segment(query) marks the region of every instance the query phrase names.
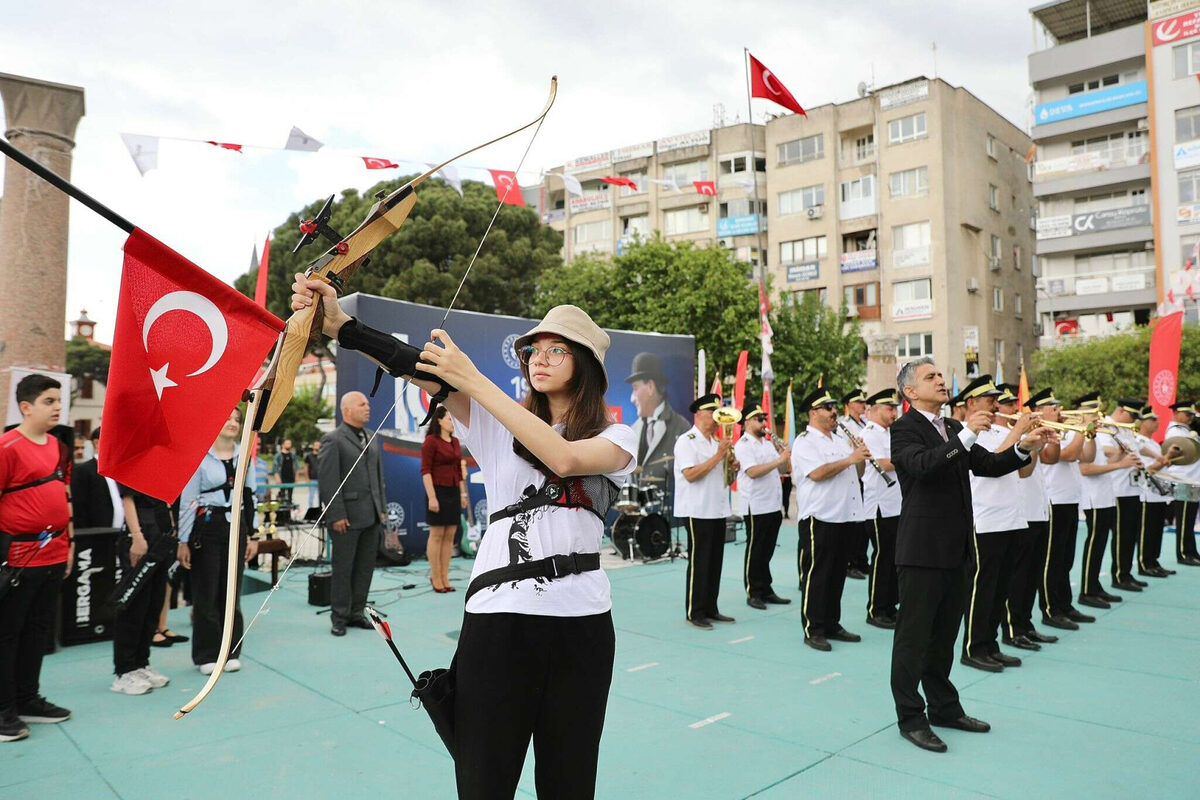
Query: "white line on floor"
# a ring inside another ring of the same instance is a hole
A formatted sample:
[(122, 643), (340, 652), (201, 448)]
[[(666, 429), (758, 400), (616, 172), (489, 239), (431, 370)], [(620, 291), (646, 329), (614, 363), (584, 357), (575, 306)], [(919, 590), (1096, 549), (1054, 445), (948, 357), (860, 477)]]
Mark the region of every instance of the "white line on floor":
[(659, 662), (651, 662), (644, 664), (640, 665), (627, 669), (627, 672), (631, 673), (654, 667), (659, 665)]
[(731, 716), (730, 712), (722, 712), (695, 723), (690, 724), (689, 727), (693, 729), (698, 729)]
[(737, 644), (746, 642), (754, 639), (755, 637), (752, 635), (729, 641), (729, 644)]
[(816, 685), (841, 676), (841, 672), (833, 672), (809, 681), (810, 685)]

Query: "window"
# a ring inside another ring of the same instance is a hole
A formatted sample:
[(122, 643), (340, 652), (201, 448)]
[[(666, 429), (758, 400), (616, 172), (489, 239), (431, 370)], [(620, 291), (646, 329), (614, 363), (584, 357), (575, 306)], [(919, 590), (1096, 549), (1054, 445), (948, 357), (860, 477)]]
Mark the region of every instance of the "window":
[(1022, 269), (1022, 255), (1023, 255), (1021, 246), (1018, 244), (1013, 246), (1013, 268), (1018, 271)]
[(1180, 204), (1187, 204), (1200, 202), (1200, 169), (1193, 169), (1178, 173), (1178, 195)]
[(779, 205), (779, 214), (784, 215), (802, 212), (811, 207), (824, 205), (825, 200), (823, 183), (794, 190), (779, 193), (778, 197)]
[(635, 235), (639, 235), (643, 238), (648, 238), (650, 230), (648, 215), (639, 215), (637, 216), (623, 217), (621, 221), (622, 223), (622, 237), (631, 237)]
[(1004, 300), (1003, 289), (999, 287), (993, 287), (992, 294), (992, 307), (994, 312), (1002, 312), (1004, 309)]
[(757, 202), (757, 212), (755, 200), (749, 198), (741, 198), (718, 203), (719, 218), (725, 218), (743, 216), (758, 213), (765, 216), (767, 212), (766, 201), (761, 200)]
[(993, 374), (1001, 371), (1000, 368), (1004, 361), (1004, 339), (994, 339), (994, 363)]
[(874, 139), (873, 131), (865, 136), (856, 138), (854, 145), (854, 159), (859, 161), (868, 159), (873, 157), (875, 152)]
[(922, 112), (914, 115), (893, 120), (888, 123), (889, 137), (889, 144), (897, 144), (925, 137), (927, 133), (926, 126), (926, 114)]
[(1020, 293), (1014, 293), (1013, 310), (1015, 318), (1021, 318), (1023, 313), (1022, 300)]
[(843, 237), (843, 253), (851, 253), (865, 251), (872, 251), (876, 249), (876, 232), (873, 228), (872, 230), (848, 234)]
[[(731, 175), (746, 172), (750, 157), (748, 153), (720, 159), (718, 163), (718, 175)], [(756, 172), (766, 172), (766, 158), (758, 155), (753, 158)]]
[(780, 264), (794, 264), (818, 260), (827, 257), (827, 240), (825, 236), (820, 236), (784, 242), (780, 243)]
[(648, 191), (647, 173), (643, 171), (634, 172), (622, 173), (621, 177), (631, 179), (635, 184), (637, 188), (632, 188), (628, 186), (619, 186), (621, 197), (644, 194)]
[(990, 239), (990, 249), (989, 253), (991, 258), (997, 261), (1001, 258), (1001, 241), (1000, 237), (991, 234)]
[(1121, 158), (1139, 158), (1147, 152), (1148, 142), (1145, 131), (1132, 130), (1093, 137), (1083, 140), (1071, 141), (1071, 155), (1077, 155), (1087, 153), (1099, 153), (1114, 159)]
[(900, 268), (930, 264), (931, 224), (928, 220), (893, 227), (892, 232), (893, 256), (893, 268)]
[(1094, 78), (1068, 86), (1068, 93), (1072, 95), (1095, 90), (1105, 87), (1118, 84), (1120, 81), (1120, 76), (1116, 74)]
[(921, 196), (928, 193), (928, 168), (924, 166), (916, 168), (889, 174), (889, 189), (891, 198)]
[(879, 283), (873, 282), (865, 284), (853, 285), (843, 287), (843, 298), (847, 308), (855, 308), (860, 318), (879, 319)]
[(662, 176), (663, 180), (673, 180), (679, 187), (688, 187), (693, 181), (709, 180), (709, 163), (706, 159), (693, 161), (670, 164), (663, 167)]
[(813, 136), (782, 143), (777, 146), (779, 166), (793, 163), (800, 163), (823, 158), (824, 154), (823, 145), (823, 134), (818, 134)]
[(841, 183), (841, 199), (843, 203), (859, 200), (872, 200), (875, 194), (874, 187), (874, 175), (867, 175), (862, 177)]
[(1175, 142), (1184, 142), (1200, 139), (1200, 105), (1186, 108), (1175, 111)]
[(1174, 70), (1174, 77), (1177, 79), (1200, 73), (1200, 42), (1190, 42), (1173, 48)]
[(998, 149), (997, 140), (989, 134), (986, 139), (986, 152), (989, 157), (995, 160), (998, 159)]
[(988, 184), (988, 205), (991, 210), (999, 211), (999, 189), (994, 185)]
[(573, 226), (573, 241), (578, 244), (591, 243), (601, 241), (611, 242), (612, 236), (612, 229), (611, 220), (602, 220), (600, 221), (581, 223)]
[(897, 304), (919, 300), (931, 299), (931, 278), (897, 282), (893, 284), (893, 301)]
[(672, 235), (709, 231), (709, 225), (707, 205), (666, 211), (663, 215), (663, 232), (667, 235)]
[(795, 305), (800, 305), (804, 300), (807, 295), (815, 295), (821, 305), (828, 305), (828, 288), (821, 287), (812, 289), (796, 290), (789, 295), (789, 302)]
[(898, 339), (897, 352), (897, 357), (906, 359), (933, 356), (933, 334), (930, 332), (920, 333), (901, 334)]

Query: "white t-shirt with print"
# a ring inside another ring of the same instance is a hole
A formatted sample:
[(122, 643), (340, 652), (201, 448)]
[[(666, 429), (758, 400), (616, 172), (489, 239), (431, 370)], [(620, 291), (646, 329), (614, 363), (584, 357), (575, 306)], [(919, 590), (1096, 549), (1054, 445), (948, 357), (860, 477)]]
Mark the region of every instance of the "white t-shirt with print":
[[(599, 552), (605, 523), (590, 509), (546, 506), (490, 523), (481, 541), (472, 570), (472, 578), (491, 570), (557, 555)], [(551, 580), (532, 578), (488, 587), (477, 592), (465, 606), (469, 613), (510, 613), (562, 617), (584, 616), (605, 613), (611, 609), (611, 588), (604, 570), (596, 570)], [(488, 509), (494, 513), (520, 500), (529, 485), (540, 489), (546, 477), (512, 450), (514, 436), (472, 398), (469, 425), (455, 417), (458, 435), (479, 464), (484, 480)], [(635, 467), (637, 441), (631, 427), (614, 423), (597, 435), (615, 443), (631, 457), (622, 469), (604, 476), (618, 485)]]

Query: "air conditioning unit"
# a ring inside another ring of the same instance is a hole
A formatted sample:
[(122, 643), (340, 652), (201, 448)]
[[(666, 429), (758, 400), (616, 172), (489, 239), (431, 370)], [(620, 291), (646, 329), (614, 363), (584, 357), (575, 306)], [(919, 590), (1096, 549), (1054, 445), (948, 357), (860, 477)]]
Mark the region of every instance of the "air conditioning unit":
[(723, 238), (718, 238), (717, 242), (719, 246), (728, 249), (734, 249), (734, 243), (733, 238), (729, 237), (725, 237)]
[(972, 277), (967, 279), (967, 291), (973, 294), (978, 293), (979, 289), (979, 283), (977, 279)]
[(988, 264), (991, 271), (995, 272), (1000, 270), (1001, 262), (1000, 258), (997, 256), (988, 256)]
[(823, 217), (824, 213), (824, 209), (822, 205), (817, 205), (806, 208), (806, 216), (810, 219), (819, 219)]

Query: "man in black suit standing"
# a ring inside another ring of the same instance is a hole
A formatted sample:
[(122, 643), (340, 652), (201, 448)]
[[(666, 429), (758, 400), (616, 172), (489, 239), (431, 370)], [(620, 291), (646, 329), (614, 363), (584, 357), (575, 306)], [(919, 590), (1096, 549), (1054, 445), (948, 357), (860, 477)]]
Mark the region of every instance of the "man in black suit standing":
[(78, 529), (93, 528), (121, 528), (124, 523), (124, 509), (115, 480), (99, 475), (97, 471), (100, 427), (96, 427), (90, 435), (95, 456), (76, 465), (72, 470), (71, 483), (71, 492), (74, 528)]
[[(995, 454), (975, 445), (975, 438), (992, 424), (992, 414), (983, 410), (970, 414), (964, 424), (940, 416), (941, 408), (949, 399), (944, 376), (929, 357), (905, 364), (897, 378), (899, 390), (913, 407), (890, 427), (891, 457), (902, 489), (902, 505), (897, 534), (896, 558), (900, 604), (893, 646), (891, 681), (901, 735), (922, 749), (945, 753), (947, 746), (930, 728), (931, 724), (973, 732), (988, 732), (989, 724), (966, 715), (950, 677), (955, 643), (965, 607), (965, 568), (969, 557), (973, 518), (969, 473), (996, 477), (1019, 469), (1054, 432), (1042, 427), (1027, 434), (1014, 448)], [(928, 700), (928, 718), (925, 700), (917, 689), (920, 684)], [(976, 379), (990, 384), (990, 375)]]

